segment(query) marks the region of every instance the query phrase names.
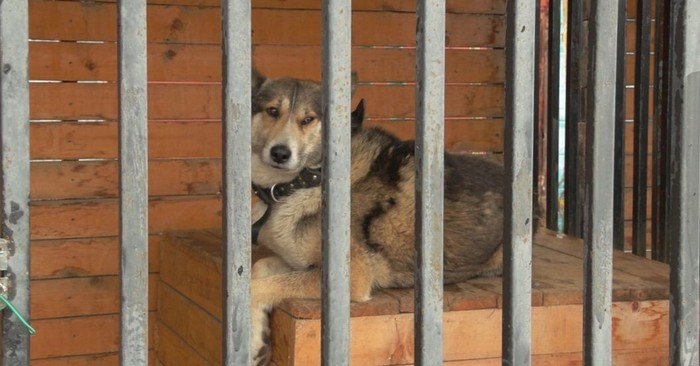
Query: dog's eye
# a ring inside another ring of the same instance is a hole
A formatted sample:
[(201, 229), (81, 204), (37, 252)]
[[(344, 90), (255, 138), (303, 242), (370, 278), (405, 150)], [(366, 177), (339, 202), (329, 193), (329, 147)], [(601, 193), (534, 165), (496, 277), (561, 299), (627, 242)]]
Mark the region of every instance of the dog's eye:
[(274, 118), (276, 118), (279, 116), (279, 112), (277, 108), (274, 107), (270, 107), (266, 109), (267, 114)]
[(301, 121), (301, 125), (307, 125), (312, 122), (313, 122), (315, 118), (313, 117), (306, 117)]

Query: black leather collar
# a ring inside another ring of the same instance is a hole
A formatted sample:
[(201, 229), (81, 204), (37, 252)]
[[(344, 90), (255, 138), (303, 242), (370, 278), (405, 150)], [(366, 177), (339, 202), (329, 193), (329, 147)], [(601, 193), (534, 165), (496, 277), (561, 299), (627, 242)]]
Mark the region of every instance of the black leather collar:
[(253, 184), (253, 193), (257, 196), (267, 205), (267, 209), (262, 217), (252, 225), (252, 242), (257, 243), (258, 234), (270, 215), (270, 207), (276, 203), (282, 198), (290, 195), (294, 192), (300, 189), (311, 188), (319, 186), (322, 180), (320, 168), (314, 169), (304, 168), (295, 179), (289, 182), (274, 185), (265, 189), (257, 185)]
[(272, 187), (264, 188), (253, 184), (254, 193), (264, 202), (269, 205), (276, 203), (282, 198), (290, 195), (298, 189), (311, 188), (319, 186), (321, 183), (322, 178), (320, 169), (314, 169), (304, 168), (295, 179), (289, 182), (273, 185)]

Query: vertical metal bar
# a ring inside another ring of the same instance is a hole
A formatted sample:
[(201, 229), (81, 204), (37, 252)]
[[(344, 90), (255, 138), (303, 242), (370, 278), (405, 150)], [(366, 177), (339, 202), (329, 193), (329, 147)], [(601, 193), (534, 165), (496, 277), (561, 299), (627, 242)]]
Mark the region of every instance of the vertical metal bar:
[(350, 247), (350, 175), (351, 153), (350, 147), (351, 59), (351, 2), (340, 0), (325, 0), (322, 7), (323, 28), (322, 47), (323, 67), (322, 71), (323, 116), (324, 120), (323, 133), (324, 137), (323, 154), (323, 195), (322, 199), (323, 213), (322, 225), (323, 237), (322, 313), (322, 362), (324, 366), (349, 365), (349, 357), (350, 282), (349, 273)]
[[(30, 184), (29, 135), (29, 94), (28, 71), (28, 5), (26, 0), (0, 0), (0, 64), (2, 68), (0, 75), (0, 129), (1, 143), (0, 156), (2, 168), (0, 200), (2, 200), (2, 237), (9, 241), (9, 258), (8, 269), (5, 273), (9, 280), (9, 287), (6, 296), (24, 317), (29, 318), (29, 260), (29, 188)], [(18, 318), (9, 311), (4, 311), (2, 317), (2, 365), (29, 365), (29, 334)]]
[(614, 2), (598, 0), (591, 0), (591, 20), (589, 24), (589, 62), (588, 105), (586, 119), (586, 187), (584, 241), (584, 365), (611, 365), (611, 328), (612, 259), (613, 185), (613, 162), (610, 158), (614, 148), (615, 133), (611, 133), (615, 117), (615, 84), (609, 81), (616, 80), (617, 33), (619, 4)]
[(250, 148), (251, 134), (250, 116), (252, 108), (251, 103), (251, 0), (222, 0), (222, 85), (223, 189), (223, 231), (224, 241), (222, 301), (223, 315), (222, 340), (223, 365), (250, 365), (252, 358), (250, 351), (251, 324), (250, 317), (250, 307), (251, 233), (250, 229), (251, 201), (250, 185), (251, 179), (251, 152)]
[(674, 0), (671, 7), (671, 38), (670, 51), (672, 55), (670, 87), (671, 122), (674, 126), (672, 130), (672, 152), (670, 170), (670, 202), (668, 240), (672, 246), (671, 261), (670, 334), (670, 365), (699, 365), (699, 329), (700, 249), (700, 164), (700, 78), (700, 47), (697, 42), (700, 35), (700, 0)]
[(668, 262), (666, 235), (667, 190), (669, 173), (667, 175), (668, 143), (669, 126), (668, 116), (669, 64), (669, 25), (670, 1), (660, 0), (656, 2), (655, 51), (655, 58), (656, 64), (654, 85), (655, 117), (653, 137), (653, 148), (652, 157), (653, 165), (652, 184), (653, 188), (652, 205), (652, 259)]
[(415, 361), (417, 365), (442, 365), (442, 352), (443, 260), (444, 145), (445, 20), (445, 0), (418, 0), (417, 5), (417, 27), (416, 38), (417, 42), (416, 107), (416, 199), (416, 279), (414, 327), (415, 331)]
[(532, 266), (532, 160), (534, 91), (532, 86), (535, 64), (534, 53), (537, 9), (533, 1), (526, 0), (514, 1), (507, 2), (506, 15), (507, 19), (506, 32), (506, 86), (505, 169), (507, 182), (504, 224), (504, 264), (503, 335), (502, 344), (504, 365), (529, 365), (531, 361), (531, 288)]
[(561, 0), (551, 0), (549, 7), (549, 56), (548, 79), (548, 99), (547, 108), (548, 108), (547, 141), (547, 227), (553, 230), (557, 230), (558, 226), (558, 218), (559, 196), (558, 192), (559, 180), (559, 166), (558, 162), (559, 158), (559, 85), (560, 57), (561, 45), (560, 40), (561, 18)]
[(613, 218), (613, 240), (612, 244), (615, 249), (624, 250), (624, 194), (625, 184), (624, 180), (625, 154), (625, 130), (626, 108), (625, 91), (626, 87), (625, 72), (625, 58), (626, 52), (625, 41), (626, 19), (626, 1), (618, 1), (618, 4), (616, 66), (617, 70), (615, 85), (616, 90), (615, 95), (615, 114), (614, 133), (616, 137), (614, 144), (613, 161), (614, 167)]
[(567, 48), (566, 101), (566, 120), (564, 189), (565, 207), (564, 221), (565, 233), (574, 236), (581, 236), (580, 197), (578, 187), (579, 163), (578, 159), (579, 149), (579, 130), (578, 126), (581, 121), (581, 83), (580, 79), (581, 55), (581, 37), (583, 18), (583, 1), (577, 0), (568, 0)]
[(646, 257), (647, 184), (648, 124), (649, 67), (651, 26), (651, 0), (638, 0), (636, 19), (637, 19), (635, 61), (634, 128), (634, 152), (633, 205), (633, 239), (632, 244), (633, 254)]
[(121, 284), (121, 365), (148, 365), (148, 203), (147, 110), (146, 0), (123, 0), (118, 3), (118, 30), (119, 34), (118, 51), (119, 73), (119, 172), (120, 187), (119, 204), (120, 208)]

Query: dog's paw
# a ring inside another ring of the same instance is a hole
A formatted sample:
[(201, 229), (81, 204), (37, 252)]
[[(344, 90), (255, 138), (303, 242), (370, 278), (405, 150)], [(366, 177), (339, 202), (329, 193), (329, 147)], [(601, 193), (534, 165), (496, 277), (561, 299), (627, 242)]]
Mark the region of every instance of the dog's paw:
[(271, 341), (271, 330), (269, 326), (269, 319), (268, 312), (264, 309), (259, 308), (253, 310), (251, 318), (252, 325), (251, 344), (252, 366), (266, 366), (270, 364), (272, 354)]

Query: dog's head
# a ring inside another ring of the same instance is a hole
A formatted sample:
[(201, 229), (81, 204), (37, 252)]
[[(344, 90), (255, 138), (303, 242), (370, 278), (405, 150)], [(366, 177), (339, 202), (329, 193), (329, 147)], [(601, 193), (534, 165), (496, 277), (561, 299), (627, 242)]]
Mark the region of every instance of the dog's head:
[[(320, 84), (314, 81), (289, 78), (268, 79), (253, 69), (252, 80), (252, 153), (255, 164), (263, 166), (254, 167), (254, 173), (264, 173), (266, 182), (281, 182), (293, 177), (306, 167), (319, 167), (322, 161), (322, 126), (323, 116)], [(353, 113), (352, 120), (353, 132), (361, 125), (365, 113), (362, 102)], [(260, 174), (254, 174), (254, 178), (260, 178)]]

